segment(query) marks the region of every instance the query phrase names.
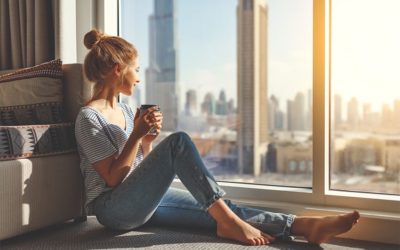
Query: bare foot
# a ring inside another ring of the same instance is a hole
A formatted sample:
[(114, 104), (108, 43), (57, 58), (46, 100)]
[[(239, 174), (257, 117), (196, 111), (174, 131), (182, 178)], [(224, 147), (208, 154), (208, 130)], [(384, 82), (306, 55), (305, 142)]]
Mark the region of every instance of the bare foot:
[(223, 223), (217, 223), (217, 235), (222, 238), (225, 238), (241, 242), (245, 244), (252, 245), (266, 245), (274, 241), (276, 239), (269, 235), (262, 232), (239, 218)]
[(328, 216), (322, 217), (310, 218), (310, 228), (308, 232), (304, 237), (311, 243), (319, 244), (326, 241), (335, 236), (344, 233), (348, 231), (357, 223), (360, 216), (358, 211), (352, 211), (354, 212), (336, 216)]

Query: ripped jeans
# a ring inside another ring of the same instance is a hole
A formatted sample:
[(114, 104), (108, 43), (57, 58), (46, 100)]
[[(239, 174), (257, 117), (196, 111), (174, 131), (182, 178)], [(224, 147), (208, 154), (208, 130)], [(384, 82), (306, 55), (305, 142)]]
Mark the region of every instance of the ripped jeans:
[[(117, 187), (102, 194), (94, 200), (94, 213), (101, 224), (112, 229), (121, 230), (131, 230), (148, 223), (159, 225), (168, 225), (216, 230), (216, 223), (206, 210), (217, 200), (221, 198), (225, 193), (206, 168), (195, 146), (188, 135), (182, 132), (178, 132), (171, 135), (158, 144), (130, 175)], [(290, 240), (290, 228), (296, 216), (277, 213), (273, 213), (253, 208), (237, 206), (228, 200), (224, 201), (236, 215), (250, 224), (264, 232), (283, 240)], [(188, 191), (169, 187), (177, 174)]]

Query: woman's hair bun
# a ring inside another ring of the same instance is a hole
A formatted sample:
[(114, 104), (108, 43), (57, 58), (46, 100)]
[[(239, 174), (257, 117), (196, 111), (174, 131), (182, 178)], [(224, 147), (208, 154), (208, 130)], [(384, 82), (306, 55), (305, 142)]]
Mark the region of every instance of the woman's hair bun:
[(92, 30), (85, 34), (84, 39), (84, 44), (87, 49), (92, 49), (100, 40), (104, 35), (103, 33), (95, 29)]

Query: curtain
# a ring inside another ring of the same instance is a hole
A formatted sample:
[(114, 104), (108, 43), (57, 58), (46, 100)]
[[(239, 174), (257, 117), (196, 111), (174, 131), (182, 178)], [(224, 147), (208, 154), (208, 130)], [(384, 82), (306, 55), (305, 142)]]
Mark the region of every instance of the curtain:
[(54, 59), (58, 52), (59, 32), (59, 0), (0, 0), (0, 70), (13, 69), (32, 66)]

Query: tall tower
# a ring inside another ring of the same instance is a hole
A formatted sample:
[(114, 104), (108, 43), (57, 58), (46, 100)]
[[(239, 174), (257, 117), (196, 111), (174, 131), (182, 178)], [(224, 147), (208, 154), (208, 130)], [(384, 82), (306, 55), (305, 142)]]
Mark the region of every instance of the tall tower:
[(176, 130), (178, 118), (179, 97), (177, 61), (176, 38), (176, 27), (175, 0), (154, 0), (154, 12), (149, 19), (149, 37), (149, 66), (146, 70), (146, 103), (151, 104), (158, 104), (162, 110), (164, 118), (163, 123), (163, 130), (170, 131)]
[(335, 94), (334, 99), (334, 124), (337, 128), (342, 122), (342, 99), (340, 95), (339, 94)]
[(193, 116), (197, 115), (197, 93), (195, 90), (191, 89), (186, 92), (185, 113), (185, 114), (189, 116)]
[(275, 95), (272, 95), (269, 100), (268, 105), (268, 128), (271, 132), (275, 130), (276, 128), (276, 122), (275, 118), (276, 118), (279, 107), (279, 101), (276, 97)]
[(265, 0), (238, 0), (237, 15), (237, 69), (238, 117), (238, 161), (239, 169), (241, 174), (252, 174), (256, 176), (260, 174), (261, 170), (261, 159), (262, 155), (261, 146), (267, 143), (268, 128), (267, 119), (267, 109), (268, 105), (267, 94), (267, 10)]
[(358, 100), (354, 97), (353, 96), (349, 102), (348, 101), (347, 117), (347, 121), (351, 128), (353, 129), (358, 127), (359, 123), (359, 107)]
[(294, 130), (300, 131), (304, 131), (306, 127), (305, 120), (306, 116), (305, 105), (305, 97), (303, 93), (299, 92), (295, 95), (294, 104), (293, 108), (294, 108), (293, 112), (294, 120), (293, 118), (294, 124)]

